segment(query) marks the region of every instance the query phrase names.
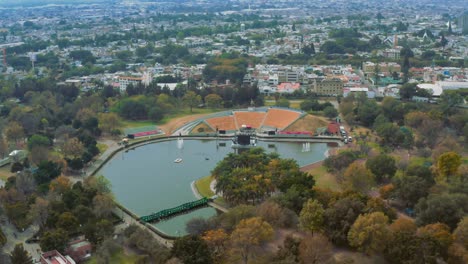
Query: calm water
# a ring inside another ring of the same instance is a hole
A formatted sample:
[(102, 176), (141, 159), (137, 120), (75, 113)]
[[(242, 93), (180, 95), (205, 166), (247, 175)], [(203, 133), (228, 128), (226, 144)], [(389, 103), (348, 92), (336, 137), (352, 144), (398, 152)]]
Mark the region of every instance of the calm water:
[[(199, 178), (207, 176), (217, 163), (233, 150), (231, 146), (231, 141), (217, 141), (226, 143), (225, 147), (217, 145), (215, 140), (190, 140), (186, 139), (182, 141), (174, 140), (145, 145), (126, 152), (121, 152), (116, 155), (101, 169), (100, 173), (110, 180), (113, 192), (118, 202), (139, 216), (145, 215), (182, 204), (196, 199), (190, 187), (191, 182)], [(308, 164), (324, 159), (324, 154), (327, 149), (327, 145), (323, 143), (309, 143), (309, 151), (305, 151), (303, 143), (290, 143), (282, 142), (276, 143), (259, 141), (258, 145), (264, 148), (269, 152), (278, 152), (282, 158), (295, 158), (300, 166)], [(202, 217), (207, 218), (216, 214), (215, 210), (209, 207), (204, 208), (154, 224), (158, 229), (170, 235), (185, 235), (185, 223), (195, 217)], [(173, 163), (178, 158), (184, 159), (181, 163)]]

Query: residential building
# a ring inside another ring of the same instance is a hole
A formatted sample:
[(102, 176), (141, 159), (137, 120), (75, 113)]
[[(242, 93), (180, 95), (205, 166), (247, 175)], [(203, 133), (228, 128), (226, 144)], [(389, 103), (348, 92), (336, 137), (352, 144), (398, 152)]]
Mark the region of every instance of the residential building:
[(338, 78), (325, 78), (325, 79), (318, 80), (320, 79), (314, 79), (313, 87), (313, 91), (318, 94), (323, 95), (333, 96), (342, 95), (344, 86), (342, 80)]
[(79, 263), (83, 262), (91, 257), (92, 247), (91, 243), (88, 241), (83, 237), (80, 238), (69, 243), (67, 250), (66, 248), (66, 253), (74, 260), (78, 263)]
[(46, 252), (42, 254), (41, 253), (40, 262), (42, 264), (76, 264), (76, 262), (69, 256), (64, 256), (57, 251), (57, 250), (54, 250)]
[(300, 84), (298, 83), (282, 83), (277, 86), (277, 92), (282, 93), (293, 93), (295, 91), (300, 89)]

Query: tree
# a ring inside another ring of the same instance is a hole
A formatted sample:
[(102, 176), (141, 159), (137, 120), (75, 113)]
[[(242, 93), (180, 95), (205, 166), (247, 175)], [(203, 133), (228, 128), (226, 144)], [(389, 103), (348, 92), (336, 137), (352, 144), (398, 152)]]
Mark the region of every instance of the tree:
[(192, 235), (202, 235), (206, 232), (214, 228), (214, 222), (209, 219), (207, 219), (199, 217), (195, 217), (195, 218), (190, 219), (186, 224), (185, 228), (187, 232), (188, 233)]
[(68, 241), (68, 233), (64, 230), (60, 228), (51, 231), (47, 231), (41, 236), (40, 245), (41, 248), (44, 252), (52, 250), (57, 250), (60, 252), (64, 252), (66, 245)]
[(232, 233), (230, 237), (230, 240), (233, 252), (235, 256), (239, 256), (241, 260), (244, 264), (247, 264), (253, 253), (255, 248), (272, 239), (273, 237), (273, 228), (269, 224), (258, 217), (255, 217), (247, 219), (241, 220)]
[(16, 143), (17, 144), (19, 140), (24, 138), (24, 130), (22, 126), (22, 125), (17, 122), (10, 122), (5, 132), (7, 139)]
[(384, 154), (380, 154), (380, 155), (370, 158), (366, 161), (366, 167), (375, 175), (378, 182), (381, 182), (386, 179), (391, 179), (395, 173), (397, 169), (394, 158), (390, 156)]
[(68, 140), (63, 144), (62, 149), (62, 153), (63, 153), (65, 157), (72, 159), (76, 159), (81, 157), (85, 151), (83, 143), (77, 138), (76, 137)]
[(305, 45), (302, 47), (302, 52), (307, 55), (310, 56), (315, 54), (316, 52), (315, 53), (315, 48), (313, 43), (309, 43), (311, 44)]
[(306, 264), (321, 264), (334, 263), (333, 252), (333, 246), (327, 237), (322, 234), (318, 233), (312, 235), (310, 234), (304, 237), (299, 246), (299, 256), (301, 263)]
[(376, 253), (382, 252), (386, 246), (386, 242), (390, 235), (388, 228), (388, 217), (381, 212), (377, 212), (373, 213), (360, 215), (352, 226), (348, 234), (349, 242), (351, 246), (356, 247), (367, 254)]
[(440, 97), (439, 104), (440, 102), (440, 107), (444, 115), (447, 117), (452, 114), (455, 113), (457, 105), (462, 104), (463, 102), (463, 98), (457, 91), (453, 91), (447, 90), (449, 91), (444, 91)]
[(85, 182), (85, 186), (90, 189), (96, 190), (98, 194), (110, 194), (112, 186), (110, 181), (102, 175), (99, 175), (91, 177), (87, 177), (84, 182)]
[(36, 135), (32, 135), (28, 140), (28, 148), (30, 151), (35, 147), (46, 147), (50, 146), (50, 139), (44, 136), (35, 134)]
[(208, 246), (211, 250), (214, 263), (219, 263), (222, 258), (223, 258), (223, 254), (225, 253), (226, 245), (227, 242), (229, 237), (227, 233), (222, 229), (217, 229), (215, 230), (210, 230), (206, 231), (202, 237), (202, 238), (207, 244)]
[(417, 83), (406, 83), (400, 88), (399, 93), (401, 98), (403, 99), (410, 100), (416, 93), (416, 87)]
[(352, 190), (365, 194), (370, 190), (372, 186), (374, 186), (375, 181), (374, 176), (371, 171), (367, 169), (364, 165), (358, 162), (354, 162), (345, 170), (344, 175), (344, 180), (347, 187)]
[(379, 24), (380, 24), (381, 20), (385, 18), (383, 16), (379, 11), (376, 16), (377, 19)]
[(103, 130), (104, 132), (111, 133), (120, 126), (120, 119), (116, 113), (101, 113), (98, 115), (99, 123), (99, 128)]
[(31, 206), (30, 213), (31, 218), (41, 227), (43, 227), (48, 217), (49, 213), (48, 206), (49, 208), (49, 202), (41, 197), (37, 197), (34, 204)]
[(219, 108), (222, 104), (223, 100), (222, 97), (217, 94), (209, 94), (205, 96), (205, 102), (208, 107), (213, 108)]
[(260, 217), (266, 221), (274, 227), (287, 228), (295, 227), (298, 221), (297, 216), (293, 211), (287, 208), (281, 206), (277, 203), (273, 201), (265, 201), (257, 207), (256, 211), (256, 215)]
[(171, 252), (172, 256), (176, 257), (181, 260), (185, 264), (209, 264), (213, 262), (208, 246), (205, 241), (198, 236), (188, 235), (175, 240)]
[(417, 216), (416, 223), (419, 225), (425, 225), (439, 222), (448, 225), (451, 229), (455, 228), (458, 223), (464, 216), (468, 211), (466, 207), (466, 200), (468, 199), (467, 195), (463, 194), (433, 194), (426, 198), (421, 199), (415, 207)]
[(405, 207), (406, 206), (411, 208), (422, 198), (428, 195), (429, 189), (431, 185), (424, 179), (420, 177), (414, 176), (403, 176), (399, 177), (394, 177), (393, 184), (395, 188), (393, 192), (395, 197), (399, 199), (405, 203)]
[(439, 223), (429, 224), (425, 226), (418, 228), (416, 235), (427, 240), (433, 240), (433, 250), (436, 255), (442, 256), (446, 259), (448, 249), (453, 242), (453, 238), (451, 232), (450, 234), (450, 229), (447, 225)]
[(437, 168), (442, 177), (454, 176), (457, 172), (461, 164), (461, 156), (454, 152), (447, 152), (439, 156), (437, 163)]
[(353, 224), (358, 216), (362, 213), (365, 206), (359, 198), (353, 197), (348, 196), (339, 200), (335, 202), (326, 209), (324, 214), (325, 222), (325, 229), (328, 236), (335, 244), (340, 245), (346, 245), (348, 240), (347, 236), (350, 229)]
[(12, 264), (33, 264), (33, 262), (32, 258), (26, 250), (24, 249), (23, 244), (16, 244), (14, 249), (13, 250), (10, 254), (10, 259)]
[(289, 107), (290, 105), (289, 99), (288, 101), (286, 98), (280, 98), (278, 101), (277, 99), (276, 106), (283, 107)]
[(455, 242), (460, 244), (463, 245), (468, 251), (468, 216), (466, 216), (457, 224), (457, 228), (456, 228), (453, 233)]
[(188, 91), (183, 97), (183, 100), (186, 105), (190, 107), (190, 111), (192, 114), (193, 107), (198, 106), (201, 102), (201, 96), (192, 91)]
[(303, 230), (309, 231), (313, 233), (317, 231), (321, 231), (323, 227), (324, 216), (324, 211), (323, 207), (317, 200), (309, 199), (304, 205), (302, 209), (299, 217), (300, 225)]
[(72, 213), (68, 212), (63, 212), (65, 213), (60, 214), (57, 221), (56, 226), (58, 228), (60, 228), (64, 230), (69, 234), (73, 234), (74, 233), (78, 230), (79, 224), (78, 220), (76, 218)]
[(104, 194), (97, 194), (93, 199), (93, 210), (94, 214), (98, 217), (106, 217), (110, 216), (115, 206), (114, 207), (114, 202), (110, 194), (106, 193)]
[(49, 190), (58, 194), (63, 194), (68, 190), (70, 189), (71, 185), (69, 178), (66, 177), (61, 175), (53, 180), (51, 182), (49, 185)]
[(338, 111), (333, 106), (330, 106), (326, 107), (323, 111), (325, 116), (331, 119), (337, 117), (338, 115)]

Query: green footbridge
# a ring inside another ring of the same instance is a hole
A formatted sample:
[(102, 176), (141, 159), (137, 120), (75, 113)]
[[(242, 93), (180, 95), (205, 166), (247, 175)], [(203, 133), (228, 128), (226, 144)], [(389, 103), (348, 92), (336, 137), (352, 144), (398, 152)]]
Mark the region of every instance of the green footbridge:
[(186, 212), (195, 208), (207, 205), (210, 200), (209, 198), (204, 197), (204, 198), (194, 201), (186, 203), (183, 204), (173, 208), (167, 209), (145, 216), (140, 217), (140, 220), (144, 222), (153, 222), (161, 220), (180, 213)]

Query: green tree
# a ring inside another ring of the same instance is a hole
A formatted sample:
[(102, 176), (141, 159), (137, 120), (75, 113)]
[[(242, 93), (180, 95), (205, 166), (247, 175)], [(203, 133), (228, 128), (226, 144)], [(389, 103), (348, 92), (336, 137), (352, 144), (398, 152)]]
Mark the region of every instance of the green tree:
[(322, 205), (317, 200), (309, 199), (304, 205), (300, 213), (299, 217), (300, 225), (303, 230), (309, 231), (313, 233), (319, 231), (323, 229), (324, 214), (324, 210)]
[(395, 161), (396, 160), (392, 157), (384, 154), (380, 154), (380, 155), (370, 158), (366, 161), (366, 167), (375, 175), (378, 182), (382, 182), (382, 181), (387, 179), (391, 179), (395, 173), (397, 169)]
[(323, 111), (325, 116), (331, 119), (337, 117), (338, 115), (338, 111), (333, 106), (330, 106), (326, 107)]
[(362, 213), (365, 206), (362, 201), (358, 198), (354, 197), (345, 197), (335, 202), (328, 207), (325, 211), (324, 217), (325, 229), (328, 236), (335, 244), (340, 245), (347, 245), (348, 240), (347, 236), (350, 229), (353, 224), (359, 215)]
[(405, 176), (397, 177), (393, 179), (393, 184), (395, 188), (393, 192), (394, 196), (404, 202), (406, 207), (413, 207), (419, 200), (427, 195), (431, 186), (426, 180), (420, 177), (414, 176), (408, 175), (410, 176)]
[(455, 228), (459, 221), (465, 216), (468, 211), (466, 204), (468, 197), (464, 194), (433, 194), (426, 198), (420, 199), (415, 208), (417, 217), (416, 221), (418, 225), (425, 225), (439, 222), (448, 225), (451, 229)]
[(179, 258), (183, 263), (190, 264), (208, 264), (213, 263), (210, 250), (209, 250), (208, 246), (205, 241), (198, 236), (189, 235), (176, 239), (174, 242), (171, 252), (172, 256)]
[(26, 250), (24, 249), (23, 244), (16, 244), (14, 249), (13, 250), (10, 254), (10, 260), (12, 264), (33, 264), (33, 262), (32, 258)]
[(277, 99), (276, 106), (283, 107), (289, 107), (290, 105), (289, 99), (288, 101), (286, 98), (280, 98), (278, 101)]
[(36, 135), (32, 135), (28, 140), (28, 150), (30, 150), (30, 151), (35, 147), (46, 147), (50, 146), (50, 139), (44, 136), (35, 134)]
[(68, 241), (68, 233), (64, 230), (60, 228), (51, 231), (47, 231), (41, 236), (40, 245), (41, 248), (44, 252), (52, 250), (57, 250), (60, 252), (64, 252), (65, 249)]
[(78, 220), (76, 218), (72, 213), (68, 212), (63, 212), (58, 218), (56, 225), (57, 228), (60, 228), (67, 231), (70, 234), (72, 234), (78, 230), (79, 224)]
[(186, 105), (190, 107), (190, 111), (192, 114), (193, 107), (198, 106), (201, 102), (201, 96), (192, 91), (188, 91), (183, 97), (183, 100)]
[(386, 243), (390, 235), (388, 228), (388, 217), (381, 212), (376, 212), (374, 213), (360, 215), (352, 226), (348, 234), (349, 242), (351, 246), (356, 247), (367, 254), (375, 253), (379, 253), (383, 251), (386, 247)]

